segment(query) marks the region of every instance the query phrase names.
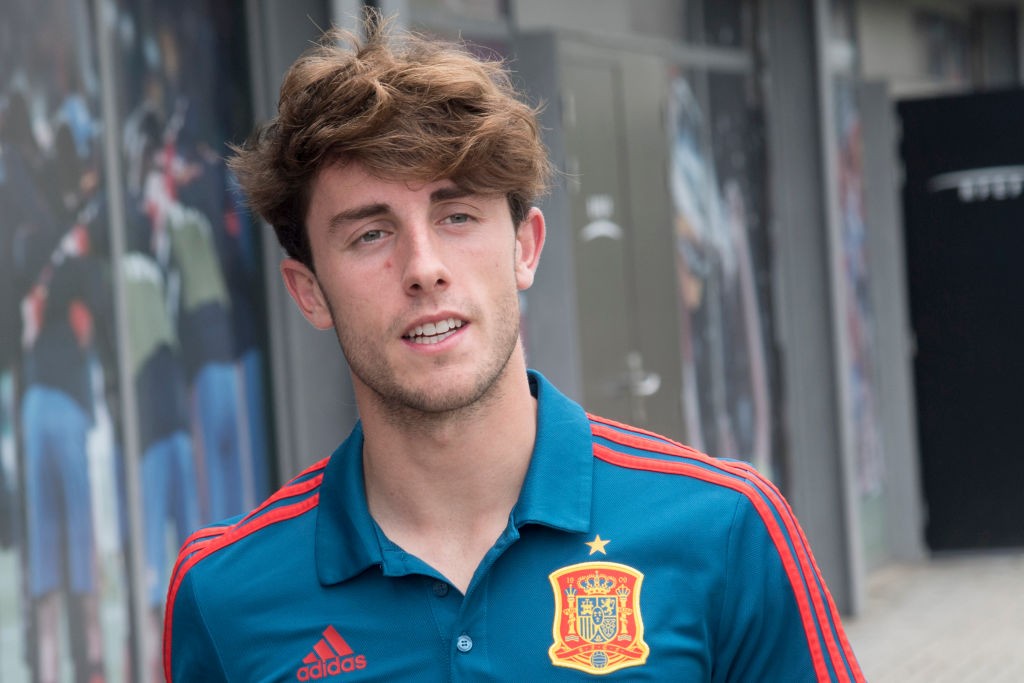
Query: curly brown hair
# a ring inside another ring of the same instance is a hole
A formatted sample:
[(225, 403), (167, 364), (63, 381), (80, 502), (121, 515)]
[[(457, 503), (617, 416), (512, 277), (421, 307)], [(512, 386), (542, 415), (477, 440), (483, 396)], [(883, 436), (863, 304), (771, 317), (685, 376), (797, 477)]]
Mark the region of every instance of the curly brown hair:
[(272, 225), (286, 254), (314, 268), (305, 222), (314, 177), (327, 164), (356, 161), (372, 174), (388, 180), (434, 181), (447, 178), (471, 192), (506, 195), (514, 225), (519, 225), (538, 196), (545, 191), (552, 171), (537, 121), (538, 110), (519, 98), (503, 62), (478, 59), (464, 46), (390, 30), (390, 22), (370, 13), (364, 20), (365, 40), (340, 29), (331, 29), (290, 67), (281, 88), (277, 115), (253, 134), (228, 161), (253, 209)]

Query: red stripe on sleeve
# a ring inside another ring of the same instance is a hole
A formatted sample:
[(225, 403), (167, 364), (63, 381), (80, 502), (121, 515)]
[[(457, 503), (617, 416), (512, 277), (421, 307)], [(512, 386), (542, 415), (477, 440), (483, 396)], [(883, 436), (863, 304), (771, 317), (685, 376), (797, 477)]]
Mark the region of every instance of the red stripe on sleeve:
[[(808, 642), (809, 651), (817, 677), (822, 681), (831, 681), (818, 631), (819, 624), (840, 682), (849, 683), (847, 668), (832, 637), (832, 630), (829, 626), (827, 612), (822, 602), (820, 591), (811, 589), (818, 585), (803, 553), (790, 552), (786, 536), (765, 499), (755, 493), (753, 489), (761, 489), (760, 478), (751, 479), (709, 470), (694, 463), (653, 460), (638, 456), (620, 453), (600, 444), (594, 444), (594, 452), (597, 457), (607, 462), (632, 469), (669, 473), (683, 474), (732, 489), (745, 495), (758, 512), (778, 552), (784, 569), (793, 589), (798, 609)], [(600, 434), (626, 445), (648, 450), (656, 449), (659, 444), (637, 437), (611, 430), (612, 435)], [(794, 523), (790, 517), (779, 511), (791, 539), (801, 537), (792, 530)], [(721, 468), (725, 463), (712, 463), (711, 457), (703, 456), (697, 459)], [(594, 434), (606, 431), (595, 424)], [(670, 448), (667, 455), (683, 455)], [(690, 456), (688, 448), (685, 456)]]
[[(319, 486), (324, 475), (320, 474), (297, 484), (289, 484), (279, 490), (256, 509), (241, 520), (232, 525), (223, 525), (202, 528), (187, 538), (180, 551), (171, 573), (171, 584), (175, 580), (181, 568), (182, 563), (212, 540), (231, 530), (236, 529), (248, 523), (259, 513), (286, 498), (307, 493)], [(315, 470), (325, 461), (321, 461), (293, 479), (293, 481)]]
[[(750, 465), (737, 461), (727, 461), (714, 458), (656, 434), (604, 419), (591, 416), (597, 424), (592, 424), (592, 432), (619, 444), (643, 450), (684, 457), (692, 458), (700, 462), (744, 478), (771, 501), (778, 512), (795, 547), (799, 547), (801, 551), (797, 556), (803, 578), (807, 580), (808, 589), (821, 630), (825, 638), (825, 645), (842, 682), (849, 681), (844, 660), (848, 662), (855, 681), (862, 682), (864, 677), (856, 665), (856, 659), (841, 627), (838, 612), (811, 552), (806, 538), (788, 504), (775, 486)], [(661, 441), (654, 441), (639, 437), (637, 433), (653, 436)], [(839, 634), (840, 642), (836, 642), (830, 623), (836, 624), (835, 631)], [(607, 425), (618, 427), (630, 433), (624, 433)], [(782, 557), (784, 546), (780, 546), (779, 550)], [(820, 586), (822, 590), (812, 590), (816, 586)], [(766, 522), (763, 511), (758, 508)], [(794, 592), (799, 589), (794, 583)], [(754, 498), (747, 494), (756, 505)], [(841, 650), (846, 656), (839, 655)]]
[[(836, 629), (839, 639), (839, 645), (849, 663), (856, 683), (866, 683), (866, 680), (856, 664), (856, 657), (849, 642), (844, 630), (840, 627), (841, 617), (830, 592), (826, 588), (823, 592), (832, 621), (836, 625)], [(788, 504), (784, 504), (788, 519), (792, 519), (792, 526), (795, 530), (817, 577), (822, 577), (821, 572), (813, 555), (810, 551), (810, 545), (802, 528)], [(766, 479), (751, 465), (741, 462), (722, 463), (730, 467), (741, 470), (762, 481), (771, 489), (775, 498), (779, 501), (784, 502), (784, 498), (779, 490), (771, 481)], [(823, 579), (820, 586), (825, 587)]]
[(274, 509), (244, 526), (236, 526), (216, 539), (212, 539), (191, 555), (182, 564), (169, 589), (165, 615), (164, 638), (164, 670), (167, 683), (171, 683), (171, 648), (174, 604), (178, 590), (187, 572), (200, 561), (218, 550), (222, 549), (272, 524), (296, 517), (315, 507), (320, 499), (318, 492), (301, 501)]
[[(290, 482), (276, 492), (236, 524), (243, 525), (269, 507), (286, 498), (303, 494), (319, 486), (323, 477), (322, 473), (296, 484)], [(298, 477), (305, 476), (305, 472)]]

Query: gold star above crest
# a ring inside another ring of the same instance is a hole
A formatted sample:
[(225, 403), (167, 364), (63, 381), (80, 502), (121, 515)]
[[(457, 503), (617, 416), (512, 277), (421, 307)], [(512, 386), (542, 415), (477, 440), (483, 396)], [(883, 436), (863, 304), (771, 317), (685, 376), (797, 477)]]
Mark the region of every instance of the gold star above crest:
[(598, 533), (593, 541), (585, 542), (586, 545), (590, 547), (590, 551), (589, 555), (592, 555), (599, 551), (601, 554), (608, 555), (604, 547), (611, 541), (602, 539)]

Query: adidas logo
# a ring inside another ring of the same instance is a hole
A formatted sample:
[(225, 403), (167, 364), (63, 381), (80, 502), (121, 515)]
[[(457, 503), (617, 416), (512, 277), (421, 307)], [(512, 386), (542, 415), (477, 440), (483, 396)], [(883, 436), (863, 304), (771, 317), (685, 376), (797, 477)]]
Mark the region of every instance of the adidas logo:
[(301, 681), (319, 680), (366, 668), (366, 660), (364, 655), (355, 655), (352, 649), (333, 626), (328, 626), (323, 632), (321, 638), (314, 646), (312, 651), (303, 658), (303, 666), (296, 671), (296, 680)]

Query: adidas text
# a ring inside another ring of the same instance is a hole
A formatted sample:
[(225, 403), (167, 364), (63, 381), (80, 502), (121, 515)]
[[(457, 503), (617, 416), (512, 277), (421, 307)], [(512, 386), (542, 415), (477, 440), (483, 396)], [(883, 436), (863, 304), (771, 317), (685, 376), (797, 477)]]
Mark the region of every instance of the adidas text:
[(337, 658), (316, 662), (299, 668), (296, 674), (297, 681), (319, 680), (365, 668), (366, 662), (364, 655), (358, 655), (353, 657)]

